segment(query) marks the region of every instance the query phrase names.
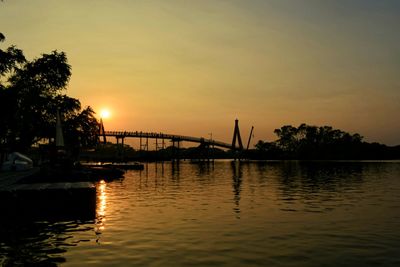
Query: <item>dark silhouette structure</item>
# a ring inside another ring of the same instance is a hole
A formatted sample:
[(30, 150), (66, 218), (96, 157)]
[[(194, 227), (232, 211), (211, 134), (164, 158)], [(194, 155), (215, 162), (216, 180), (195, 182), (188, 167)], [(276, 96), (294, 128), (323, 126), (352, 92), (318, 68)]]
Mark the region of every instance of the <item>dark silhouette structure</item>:
[(100, 118), (99, 127), (99, 140), (102, 136), (103, 138), (103, 142), (105, 145), (106, 141), (106, 137), (105, 134), (104, 125), (102, 119), (103, 118)]
[[(184, 141), (189, 142), (198, 143), (206, 147), (217, 147), (234, 150), (241, 151), (243, 150), (243, 144), (241, 139), (238, 122), (236, 118), (235, 123), (233, 140), (232, 144), (214, 140), (211, 138), (196, 137), (163, 133), (135, 131), (105, 131), (104, 126), (102, 121), (100, 121), (99, 132), (99, 137), (103, 137), (103, 142), (106, 143), (106, 137), (115, 137), (118, 145), (120, 142), (124, 144), (124, 138), (140, 138), (140, 151), (144, 148), (148, 151), (148, 139), (156, 139), (156, 151), (158, 148), (159, 141), (162, 141), (162, 146), (164, 146), (164, 140), (170, 140), (175, 148), (179, 150), (180, 146), (180, 142)], [(237, 148), (236, 144), (236, 140), (238, 140), (239, 146)], [(145, 141), (143, 145), (143, 138)]]
[[(212, 139), (208, 139), (201, 137), (196, 137), (163, 133), (135, 131), (104, 131), (104, 134), (101, 136), (110, 137), (115, 137), (118, 141), (119, 139), (123, 140), (126, 138), (140, 138), (141, 147), (148, 151), (148, 139), (157, 139), (157, 145), (159, 140), (170, 140), (173, 144), (174, 147), (180, 147), (179, 143), (183, 141), (211, 145), (218, 147), (230, 149), (232, 148), (231, 144), (226, 143), (218, 141)], [(145, 140), (143, 143), (143, 138)], [(122, 143), (125, 141), (121, 141)]]
[[(97, 136), (100, 143), (107, 144), (107, 137), (112, 137), (116, 138), (116, 158), (114, 155), (112, 160), (118, 160), (125, 161), (127, 158), (138, 157), (138, 159), (159, 160), (163, 160), (168, 159), (179, 162), (180, 158), (189, 158), (201, 162), (205, 161), (209, 162), (216, 158), (226, 158), (226, 157), (238, 159), (243, 158), (243, 144), (241, 138), (237, 118), (235, 121), (234, 132), (234, 136), (232, 144), (214, 140), (211, 134), (210, 138), (197, 137), (164, 133), (160, 132), (125, 131), (106, 131), (102, 120), (100, 119)], [(139, 150), (137, 154), (131, 153), (127, 154), (125, 142), (125, 138), (139, 138)], [(198, 143), (199, 147), (186, 149), (181, 147), (181, 142), (187, 142)], [(149, 151), (149, 139), (155, 140), (155, 151)], [(171, 141), (171, 147), (165, 148), (166, 141)], [(236, 139), (239, 144), (240, 145), (236, 146)], [(228, 149), (228, 151), (224, 151), (221, 149)], [(251, 135), (250, 133), (249, 142), (250, 142)]]
[(249, 150), (249, 146), (250, 146), (251, 139), (253, 136), (254, 126), (252, 126), (249, 136), (247, 145), (246, 150)]
[(240, 133), (238, 122), (238, 119), (235, 120), (234, 136), (233, 134), (232, 146), (231, 146), (233, 150), (236, 150), (236, 141), (238, 141), (238, 150), (243, 150), (243, 146), (241, 138)]

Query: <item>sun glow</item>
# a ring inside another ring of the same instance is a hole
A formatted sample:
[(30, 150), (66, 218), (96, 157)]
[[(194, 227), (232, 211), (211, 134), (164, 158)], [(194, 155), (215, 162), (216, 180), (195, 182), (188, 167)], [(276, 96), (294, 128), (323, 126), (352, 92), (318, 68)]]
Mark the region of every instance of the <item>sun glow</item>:
[(111, 115), (110, 111), (107, 109), (102, 109), (100, 113), (100, 115), (102, 119), (106, 119), (110, 117)]

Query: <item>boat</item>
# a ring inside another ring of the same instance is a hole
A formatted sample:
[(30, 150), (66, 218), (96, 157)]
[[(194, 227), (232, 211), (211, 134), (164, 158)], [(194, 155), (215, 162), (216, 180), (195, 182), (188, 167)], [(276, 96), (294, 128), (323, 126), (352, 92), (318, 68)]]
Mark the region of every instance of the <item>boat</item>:
[(6, 171), (24, 171), (29, 170), (33, 168), (33, 161), (28, 157), (18, 152), (13, 152), (8, 155), (8, 156), (5, 162), (3, 162), (1, 166), (1, 170)]

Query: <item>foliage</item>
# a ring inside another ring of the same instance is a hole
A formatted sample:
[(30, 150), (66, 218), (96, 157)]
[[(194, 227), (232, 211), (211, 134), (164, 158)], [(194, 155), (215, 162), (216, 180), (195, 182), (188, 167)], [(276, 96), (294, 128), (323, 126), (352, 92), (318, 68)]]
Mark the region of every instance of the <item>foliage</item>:
[[(71, 67), (64, 52), (53, 51), (48, 54), (43, 54), (39, 57), (30, 61), (26, 59), (22, 51), (14, 46), (10, 46), (6, 49), (0, 51), (0, 141), (7, 144), (10, 149), (25, 150), (35, 143), (44, 138), (53, 138), (55, 134), (56, 113), (58, 108), (63, 116), (65, 139), (66, 143), (71, 146), (91, 146), (95, 144), (96, 140), (97, 121), (94, 116), (94, 112), (89, 106), (81, 111), (81, 105), (79, 100), (69, 97), (63, 93), (67, 86), (71, 75)], [(0, 34), (0, 41), (4, 41), (4, 35)]]
[(282, 126), (280, 129), (275, 129), (274, 132), (278, 138), (275, 142), (265, 142), (261, 140), (255, 145), (257, 153), (256, 158), (293, 159), (370, 159), (395, 158), (400, 156), (398, 148), (390, 148), (384, 145), (374, 143), (370, 144), (362, 141), (363, 137), (359, 134), (351, 134), (329, 126), (320, 126), (322, 127), (308, 125), (303, 123), (297, 127), (289, 125)]

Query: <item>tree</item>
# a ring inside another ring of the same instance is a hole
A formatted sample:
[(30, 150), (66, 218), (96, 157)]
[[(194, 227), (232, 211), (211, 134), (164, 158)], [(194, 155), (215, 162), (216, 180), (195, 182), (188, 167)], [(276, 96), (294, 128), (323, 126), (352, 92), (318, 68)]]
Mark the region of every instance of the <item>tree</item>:
[(298, 130), (297, 128), (290, 125), (285, 125), (279, 129), (275, 129), (274, 132), (279, 138), (277, 141), (278, 145), (285, 151), (289, 152), (293, 152), (296, 149), (298, 141), (297, 134), (298, 134)]
[(98, 141), (98, 137), (99, 123), (95, 117), (95, 113), (92, 108), (88, 106), (79, 113), (75, 115), (65, 122), (65, 128), (66, 142), (76, 147), (77, 146), (88, 147), (92, 147), (96, 145)]
[[(22, 51), (11, 45), (4, 51), (0, 49), (0, 123), (2, 127), (0, 131), (0, 140), (8, 145), (9, 149), (25, 150), (43, 138), (49, 138), (54, 137), (55, 130), (56, 114), (58, 108), (63, 116), (65, 126), (64, 131), (69, 134), (66, 139), (70, 145), (83, 145), (80, 143), (83, 139), (84, 145), (93, 144), (95, 123), (94, 111), (89, 107), (82, 111), (79, 100), (69, 97), (63, 93), (67, 86), (71, 75), (71, 67), (64, 52), (53, 51), (48, 54), (43, 54), (38, 58), (31, 61), (26, 60)], [(5, 40), (4, 35), (0, 34), (0, 40)]]
[[(351, 134), (329, 126), (311, 126), (303, 123), (296, 128), (290, 125), (286, 125), (274, 131), (278, 138), (275, 142), (278, 148), (282, 150), (285, 154), (284, 157), (288, 158), (311, 159), (338, 158), (356, 158), (360, 156), (360, 148), (363, 137), (357, 133), (352, 135)], [(265, 145), (262, 141), (257, 144), (257, 150), (262, 150), (263, 146), (265, 150)]]

